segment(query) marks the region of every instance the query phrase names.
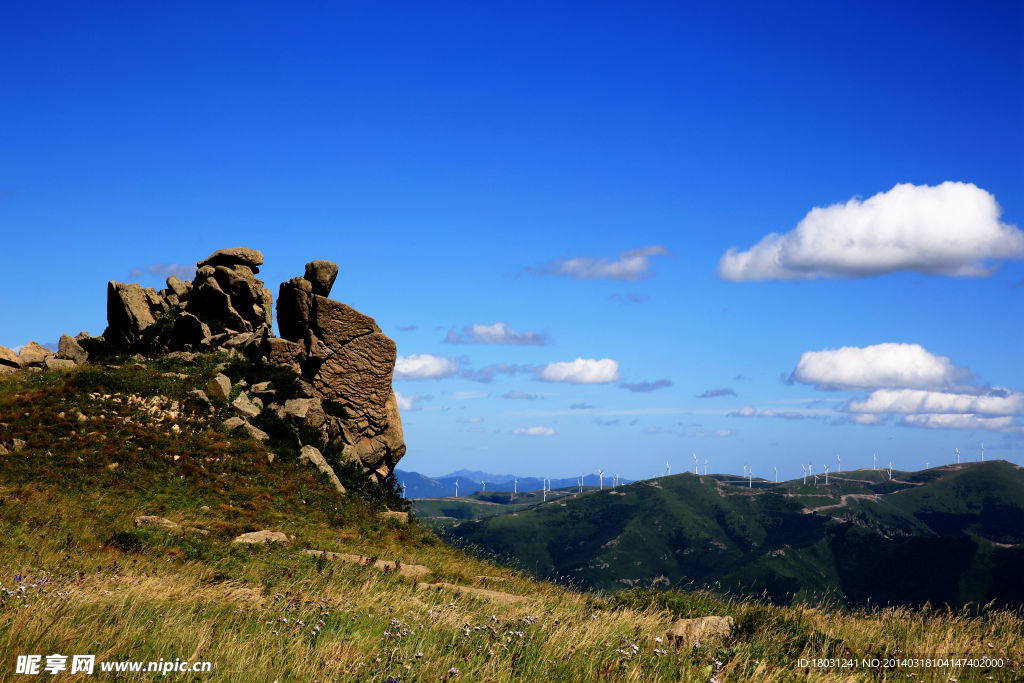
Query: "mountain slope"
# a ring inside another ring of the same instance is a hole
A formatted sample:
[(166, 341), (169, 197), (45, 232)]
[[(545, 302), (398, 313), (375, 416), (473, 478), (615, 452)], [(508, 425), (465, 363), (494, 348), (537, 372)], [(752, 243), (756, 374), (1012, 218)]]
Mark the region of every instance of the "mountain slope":
[(645, 481), (612, 490), (592, 492), (507, 515), (459, 524), (446, 531), (449, 537), (516, 561), (537, 575), (608, 590), (652, 584), (713, 586), (740, 593), (765, 594), (777, 602), (828, 597), (855, 605), (869, 602), (918, 605), (927, 602), (957, 606), (972, 602), (1024, 605), (1024, 592), (1010, 577), (1023, 572), (1024, 471), (1010, 463), (995, 461), (912, 474), (895, 472), (893, 481), (874, 470), (831, 476), (829, 486), (790, 482), (753, 488), (726, 484), (715, 478), (685, 474)]

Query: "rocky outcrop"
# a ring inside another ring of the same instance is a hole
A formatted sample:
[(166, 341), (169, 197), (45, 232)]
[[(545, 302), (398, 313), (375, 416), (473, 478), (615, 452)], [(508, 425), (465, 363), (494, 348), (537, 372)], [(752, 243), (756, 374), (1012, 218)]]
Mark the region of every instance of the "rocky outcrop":
[[(288, 400), (284, 405), (273, 403), (273, 391), (263, 387), (268, 408), (274, 408), (278, 415), (317, 434), (325, 443), (342, 444), (344, 457), (359, 462), (377, 482), (390, 474), (406, 450), (396, 398), (391, 387), (396, 356), (396, 344), (380, 330), (373, 318), (329, 297), (339, 271), (337, 264), (319, 259), (306, 263), (303, 275), (280, 284), (277, 307), (280, 338), (273, 335), (273, 298), (257, 275), (264, 261), (261, 251), (241, 247), (219, 250), (197, 264), (195, 279), (184, 282), (173, 276), (167, 279), (166, 288), (159, 291), (136, 284), (108, 283), (108, 326), (102, 339), (134, 352), (151, 356), (219, 349), (290, 369), (303, 376), (301, 398)], [(255, 438), (266, 439), (267, 435), (249, 423), (261, 413), (265, 405), (255, 388), (232, 399), (233, 417), (224, 424), (229, 429), (243, 428)], [(227, 401), (232, 389), (231, 379), (219, 374), (205, 389), (210, 401)], [(61, 339), (61, 357), (77, 361), (84, 351), (71, 337)], [(0, 364), (9, 362), (0, 350)]]
[(108, 327), (102, 336), (105, 340), (127, 349), (149, 355), (175, 350), (205, 350), (244, 334), (269, 334), (272, 324), (272, 294), (256, 276), (263, 261), (263, 255), (257, 250), (242, 247), (215, 251), (209, 258), (198, 262), (195, 280), (184, 282), (174, 276), (167, 278), (166, 288), (159, 291), (132, 283), (109, 282), (107, 300)]
[[(396, 345), (377, 325), (374, 319), (328, 297), (338, 272), (336, 264), (323, 261), (312, 261), (306, 265), (304, 277), (295, 277), (281, 285), (277, 303), (279, 328), (289, 351), (277, 351), (282, 360), (299, 366), (303, 375), (309, 378), (318, 398), (339, 404), (347, 417), (341, 419), (342, 435), (349, 447), (349, 454), (363, 463), (378, 480), (387, 476), (406, 451), (396, 399), (391, 387), (396, 356)], [(273, 351), (268, 345), (266, 352), (270, 356)]]

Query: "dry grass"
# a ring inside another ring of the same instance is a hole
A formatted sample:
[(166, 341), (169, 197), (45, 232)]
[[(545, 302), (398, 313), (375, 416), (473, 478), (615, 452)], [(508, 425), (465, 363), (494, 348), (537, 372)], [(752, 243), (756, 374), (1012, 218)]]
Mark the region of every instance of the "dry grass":
[[(339, 503), (326, 480), (293, 462), (267, 463), (264, 451), (250, 442), (218, 432), (196, 416), (179, 415), (180, 435), (173, 440), (140, 413), (139, 406), (84, 400), (68, 379), (34, 377), (0, 388), (0, 442), (16, 436), (30, 442), (27, 451), (0, 459), (0, 680), (11, 678), (17, 654), (95, 654), (99, 660), (206, 660), (215, 665), (212, 674), (177, 675), (178, 680), (235, 681), (426, 680), (515, 681), (702, 681), (878, 680), (879, 669), (813, 669), (800, 665), (800, 658), (838, 657), (987, 655), (1005, 657), (1004, 669), (898, 668), (887, 675), (920, 680), (1013, 680), (1024, 645), (1024, 620), (1019, 613), (990, 611), (978, 616), (931, 611), (887, 610), (865, 613), (774, 607), (704, 594), (665, 595), (640, 591), (611, 599), (532, 580), (520, 573), (448, 548), (422, 527), (376, 519), (374, 507), (354, 499)], [(670, 647), (664, 633), (676, 615), (730, 614), (737, 620), (733, 636), (723, 641)], [(405, 576), (382, 563), (339, 562), (304, 554), (309, 548), (429, 567), (426, 576)], [(265, 527), (296, 536), (289, 546), (242, 547), (230, 542), (233, 534)], [(133, 527), (135, 515), (155, 514), (212, 531), (208, 536)], [(143, 368), (105, 379), (128, 392), (164, 376)], [(461, 589), (423, 590), (425, 583), (453, 584), (518, 596), (513, 600)], [(91, 416), (87, 430), (66, 421), (79, 409)], [(159, 674), (121, 674), (118, 680), (154, 680)], [(201, 383), (208, 366), (194, 369), (194, 383)], [(187, 385), (165, 389), (182, 394)]]

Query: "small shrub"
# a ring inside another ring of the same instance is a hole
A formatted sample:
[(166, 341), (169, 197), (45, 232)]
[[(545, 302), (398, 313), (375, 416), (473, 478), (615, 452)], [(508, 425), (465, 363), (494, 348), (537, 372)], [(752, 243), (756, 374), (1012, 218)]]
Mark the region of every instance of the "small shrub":
[(350, 417), (344, 405), (334, 400), (327, 399), (322, 401), (322, 408), (326, 414), (341, 419), (349, 419)]
[(140, 552), (145, 548), (145, 539), (140, 531), (123, 531), (115, 534), (108, 540), (108, 544), (126, 553), (133, 553)]
[(276, 392), (276, 401), (283, 402), (299, 396), (300, 384), (301, 377), (290, 369), (256, 360), (243, 357), (236, 357), (229, 362), (224, 372), (236, 384), (243, 378), (251, 385), (260, 382), (269, 381)]
[(299, 431), (291, 423), (280, 417), (272, 410), (263, 410), (253, 421), (253, 425), (266, 432), (269, 438), (265, 445), (267, 449), (286, 462), (292, 462), (297, 461), (300, 449)]

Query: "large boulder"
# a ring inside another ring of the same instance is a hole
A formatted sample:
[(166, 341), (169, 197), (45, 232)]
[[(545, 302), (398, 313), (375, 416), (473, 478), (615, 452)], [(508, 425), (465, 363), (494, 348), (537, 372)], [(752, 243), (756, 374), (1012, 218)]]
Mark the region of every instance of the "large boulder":
[(85, 363), (88, 359), (88, 352), (80, 345), (76, 339), (64, 333), (59, 339), (57, 358), (70, 360), (76, 363)]
[(332, 262), (323, 260), (315, 260), (306, 264), (304, 277), (312, 286), (313, 293), (322, 296), (329, 296), (330, 292), (337, 277), (339, 270), (338, 265)]
[(219, 266), (223, 265), (231, 267), (238, 265), (248, 266), (254, 273), (258, 271), (258, 267), (263, 265), (264, 260), (261, 252), (254, 249), (243, 247), (216, 250), (210, 257), (197, 263), (197, 268), (201, 268), (204, 266)]
[(45, 363), (48, 358), (55, 356), (53, 351), (41, 345), (34, 341), (31, 341), (21, 348), (19, 355), (21, 366), (33, 366), (40, 367)]
[(0, 346), (0, 366), (4, 366), (17, 369), (21, 367), (21, 361), (18, 355), (14, 351), (9, 348), (4, 346)]
[(134, 348), (143, 340), (142, 332), (156, 323), (156, 318), (150, 304), (150, 299), (143, 288), (135, 283), (122, 283), (109, 281), (107, 293), (107, 314), (108, 326), (103, 335), (105, 340), (127, 348)]

